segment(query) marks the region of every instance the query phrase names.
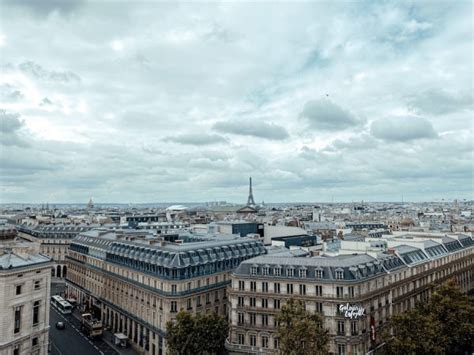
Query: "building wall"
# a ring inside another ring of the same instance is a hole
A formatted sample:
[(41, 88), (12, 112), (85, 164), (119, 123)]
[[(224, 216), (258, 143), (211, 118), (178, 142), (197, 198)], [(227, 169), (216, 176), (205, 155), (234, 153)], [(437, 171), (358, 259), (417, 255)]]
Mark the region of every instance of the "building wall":
[(110, 328), (115, 332), (122, 332), (128, 336), (134, 347), (146, 354), (164, 354), (166, 347), (164, 336), (167, 322), (175, 319), (177, 312), (182, 309), (193, 313), (202, 312), (216, 312), (221, 315), (228, 315), (227, 287), (230, 282), (229, 272), (218, 272), (210, 275), (183, 280), (166, 280), (150, 276), (132, 269), (110, 263), (88, 255), (84, 255), (70, 250), (67, 260), (68, 272), (66, 283), (66, 290), (67, 296), (76, 298), (80, 306), (92, 309), (96, 317), (100, 318), (106, 327)]
[(52, 257), (55, 263), (51, 268), (51, 276), (55, 278), (64, 279), (67, 273), (67, 268), (65, 260), (68, 251), (69, 245), (72, 239), (70, 238), (38, 238), (23, 232), (19, 232), (18, 234), (21, 238), (35, 242), (40, 243), (40, 252), (45, 255)]
[[(330, 332), (330, 353), (339, 355), (344, 348), (344, 354), (363, 354), (379, 342), (379, 336), (391, 316), (413, 308), (416, 302), (427, 300), (431, 295), (433, 286), (454, 277), (465, 292), (474, 289), (474, 248), (469, 248), (411, 267), (406, 267), (365, 280), (348, 282), (341, 282), (317, 280), (300, 280), (270, 277), (233, 274), (231, 288), (229, 292), (231, 320), (230, 336), (226, 347), (234, 354), (245, 353), (276, 353), (275, 326), (275, 315), (280, 311), (275, 306), (275, 300), (279, 301), (281, 307), (289, 299), (302, 300), (309, 311), (320, 311), (324, 317), (325, 326)], [(341, 304), (361, 306), (365, 311), (364, 316), (352, 320), (345, 317), (338, 309)], [(287, 285), (292, 285), (293, 293), (287, 293)], [(268, 284), (268, 291), (264, 293), (263, 284)], [(280, 292), (276, 292), (275, 284), (280, 284)], [(338, 322), (344, 323), (344, 331), (338, 326)], [(317, 293), (317, 288), (321, 287), (322, 293)], [(269, 339), (266, 348), (264, 343), (265, 339)], [(338, 295), (338, 286), (342, 292)], [(376, 333), (371, 331), (373, 325)], [(255, 345), (250, 345), (253, 340)]]
[[(50, 271), (51, 263), (36, 265), (24, 268), (14, 268), (0, 271), (0, 355), (11, 355), (16, 354), (13, 349), (18, 348), (18, 355), (28, 354), (41, 355), (48, 355), (49, 308), (51, 273)], [(15, 309), (21, 306), (21, 315), (20, 332), (14, 333), (15, 321)], [(39, 320), (37, 324), (33, 324), (33, 309), (35, 302), (39, 302)], [(17, 295), (17, 285), (21, 285), (21, 293)], [(37, 339), (37, 345), (33, 345), (34, 339)], [(35, 285), (36, 280), (40, 284)]]

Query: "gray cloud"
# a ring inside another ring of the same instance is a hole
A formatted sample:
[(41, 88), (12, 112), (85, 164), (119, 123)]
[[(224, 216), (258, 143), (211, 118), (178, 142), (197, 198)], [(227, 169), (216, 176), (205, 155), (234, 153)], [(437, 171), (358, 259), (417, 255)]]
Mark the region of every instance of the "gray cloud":
[[(25, 147), (29, 146), (28, 142), (21, 136), (20, 131), (24, 126), (24, 122), (19, 119), (20, 115), (17, 113), (6, 112), (5, 110), (0, 110), (0, 144), (4, 146), (10, 146)], [(2, 166), (0, 163), (0, 169)]]
[(18, 68), (23, 72), (39, 80), (49, 81), (49, 82), (72, 83), (76, 84), (81, 82), (81, 78), (76, 74), (71, 71), (62, 71), (46, 70), (40, 65), (32, 61), (27, 61), (19, 64)]
[(0, 100), (2, 101), (11, 102), (15, 102), (22, 99), (24, 97), (21, 91), (19, 90), (14, 86), (7, 83), (5, 83), (0, 85)]
[(321, 99), (317, 100), (308, 101), (305, 105), (302, 112), (300, 114), (300, 118), (306, 120), (311, 127), (317, 129), (329, 131), (334, 131), (341, 130), (359, 125), (361, 122), (356, 116), (328, 99)]
[(213, 129), (219, 132), (245, 136), (250, 136), (268, 139), (271, 140), (282, 140), (286, 139), (290, 136), (287, 131), (284, 127), (271, 123), (267, 123), (262, 121), (251, 121), (247, 120), (243, 121), (233, 120), (226, 121), (221, 121), (217, 122), (213, 125)]
[(42, 17), (51, 14), (49, 13), (57, 12), (63, 14), (68, 14), (79, 8), (86, 1), (82, 0), (5, 0), (5, 3), (11, 6), (22, 7), (29, 10), (34, 14)]
[(17, 113), (9, 113), (4, 110), (0, 110), (0, 132), (5, 133), (12, 133), (16, 131), (21, 128), (24, 124), (25, 123), (19, 120), (20, 115)]
[(210, 145), (222, 143), (226, 143), (227, 139), (219, 135), (211, 134), (207, 134), (197, 133), (195, 134), (185, 134), (165, 137), (162, 141), (178, 143), (186, 145), (190, 145), (201, 146)]
[(390, 118), (382, 119), (372, 122), (370, 130), (372, 135), (377, 138), (389, 141), (410, 141), (425, 138), (435, 138), (438, 136), (431, 123), (427, 119), (416, 117), (394, 117)]
[(437, 89), (427, 90), (411, 97), (407, 100), (409, 108), (410, 108), (416, 112), (438, 115), (446, 114), (467, 109), (472, 109), (474, 104), (474, 99), (472, 94), (461, 94), (455, 95), (443, 90)]

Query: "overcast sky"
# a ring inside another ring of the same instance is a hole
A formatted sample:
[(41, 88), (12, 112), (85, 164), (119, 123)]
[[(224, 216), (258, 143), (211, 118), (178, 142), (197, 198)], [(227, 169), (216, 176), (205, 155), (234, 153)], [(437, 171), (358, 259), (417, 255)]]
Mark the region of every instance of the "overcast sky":
[(304, 201), (393, 201), (408, 200), (473, 199), (473, 10), (471, 1), (389, 2), (361, 1), (298, 3), (167, 3), (85, 0), (0, 0), (0, 120), (1, 202), (87, 202), (91, 196), (95, 202), (229, 201), (246, 203), (248, 176), (253, 176), (256, 202)]

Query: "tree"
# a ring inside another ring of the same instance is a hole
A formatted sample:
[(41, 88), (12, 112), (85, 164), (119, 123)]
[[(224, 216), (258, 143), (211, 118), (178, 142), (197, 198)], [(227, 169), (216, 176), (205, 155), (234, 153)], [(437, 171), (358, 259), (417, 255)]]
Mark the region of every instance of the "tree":
[(328, 342), (329, 340), (328, 331), (323, 328), (323, 319), (319, 314), (306, 311), (303, 302), (290, 299), (282, 308), (280, 312), (276, 317), (277, 325), (277, 336), (280, 340), (280, 353), (287, 355), (320, 355), (328, 353)]
[(177, 315), (175, 322), (168, 322), (166, 326), (167, 333), (166, 338), (170, 354), (177, 355), (221, 354), (224, 350), (224, 345), (228, 332), (228, 323), (226, 319), (214, 313), (204, 314), (199, 313), (195, 315), (181, 310)]
[(470, 354), (474, 348), (474, 302), (456, 286), (455, 281), (449, 281), (436, 289), (428, 302), (418, 304), (414, 309), (393, 317), (390, 321), (390, 326), (393, 334), (384, 333), (384, 339), (386, 343), (386, 354)]

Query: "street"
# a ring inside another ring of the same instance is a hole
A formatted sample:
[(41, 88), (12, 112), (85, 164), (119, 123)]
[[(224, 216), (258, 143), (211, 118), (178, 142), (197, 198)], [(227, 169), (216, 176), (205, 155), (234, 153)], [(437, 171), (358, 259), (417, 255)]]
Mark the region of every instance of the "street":
[[(90, 354), (113, 355), (118, 353), (102, 340), (89, 340), (80, 330), (80, 322), (74, 316), (61, 314), (53, 307), (51, 307), (50, 316), (50, 330), (51, 354), (56, 355), (77, 355)], [(59, 321), (63, 321), (66, 325), (64, 330), (58, 330), (54, 325)]]

